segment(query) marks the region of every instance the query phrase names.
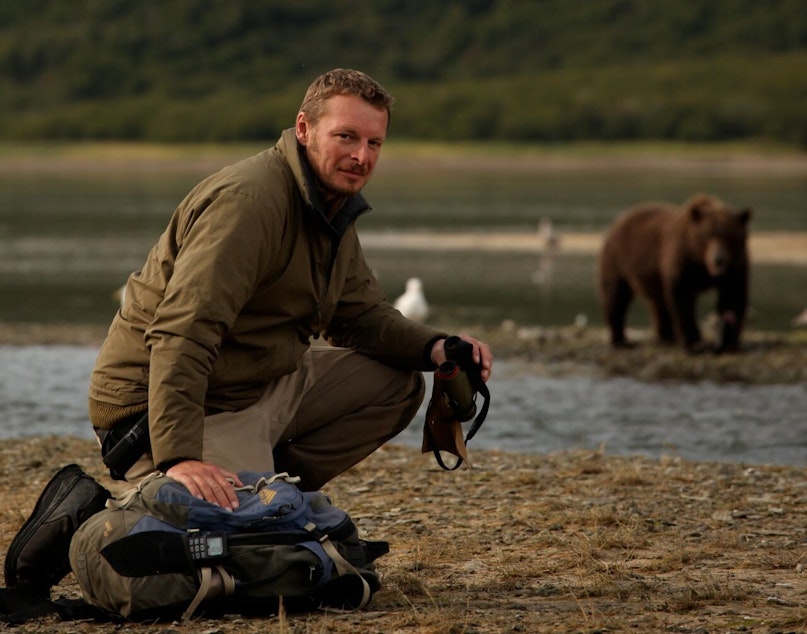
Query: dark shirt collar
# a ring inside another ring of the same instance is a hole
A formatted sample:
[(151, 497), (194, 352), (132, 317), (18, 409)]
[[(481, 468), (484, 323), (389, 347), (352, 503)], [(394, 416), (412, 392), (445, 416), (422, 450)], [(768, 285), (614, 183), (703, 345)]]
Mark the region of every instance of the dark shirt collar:
[[(342, 197), (326, 203), (324, 191), (309, 162), (305, 148), (297, 142), (297, 147), (301, 165), (304, 173), (312, 206), (319, 217), (334, 231), (341, 237), (348, 228), (360, 215), (372, 210), (365, 198), (360, 194), (347, 197)], [(337, 212), (332, 211), (332, 205), (340, 206)]]

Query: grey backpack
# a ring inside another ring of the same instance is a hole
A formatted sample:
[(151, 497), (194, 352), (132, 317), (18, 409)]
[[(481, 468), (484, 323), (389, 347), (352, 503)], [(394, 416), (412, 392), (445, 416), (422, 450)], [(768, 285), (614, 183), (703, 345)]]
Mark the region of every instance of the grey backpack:
[(301, 492), (288, 474), (241, 472), (239, 476), (246, 486), (238, 490), (239, 507), (232, 512), (192, 496), (183, 485), (161, 474), (148, 477), (138, 487), (83, 523), (70, 542), (70, 562), (87, 602), (109, 614), (135, 620), (182, 616), (185, 620), (202, 610), (207, 613), (277, 614), (281, 598), (287, 611), (332, 607), (351, 610), (364, 607), (380, 585), (372, 561), (389, 551), (387, 542), (371, 542), (360, 539), (352, 519), (320, 492)]

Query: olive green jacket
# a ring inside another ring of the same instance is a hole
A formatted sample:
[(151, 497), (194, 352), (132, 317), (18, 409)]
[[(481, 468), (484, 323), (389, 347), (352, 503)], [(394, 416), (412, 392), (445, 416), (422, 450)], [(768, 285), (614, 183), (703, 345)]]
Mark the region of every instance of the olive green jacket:
[(108, 428), (124, 417), (148, 407), (153, 458), (158, 465), (184, 458), (202, 459), (203, 418), (206, 411), (234, 411), (249, 406), (259, 398), (269, 381), (295, 370), (313, 335), (323, 334), (336, 345), (350, 347), (400, 369), (431, 370), (425, 348), (442, 333), (406, 319), (390, 305), (365, 260), (354, 225), (355, 218), (370, 209), (362, 195), (349, 197), (331, 222), (325, 218), (320, 191), (292, 129), (288, 129), (274, 147), (216, 173), (200, 183), (183, 200), (140, 271), (133, 273), (128, 280), (124, 305), (116, 315), (96, 361), (90, 384), (90, 417), (94, 426)]

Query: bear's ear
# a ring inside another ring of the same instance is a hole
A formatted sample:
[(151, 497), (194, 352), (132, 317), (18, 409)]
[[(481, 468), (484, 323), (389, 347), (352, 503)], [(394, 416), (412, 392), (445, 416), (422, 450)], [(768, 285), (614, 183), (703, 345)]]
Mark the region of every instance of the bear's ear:
[(706, 214), (711, 204), (710, 198), (704, 194), (697, 194), (690, 199), (688, 203), (687, 213), (691, 221), (698, 222)]
[(750, 221), (753, 215), (752, 209), (747, 207), (740, 210), (737, 215), (738, 219), (742, 225), (747, 225)]

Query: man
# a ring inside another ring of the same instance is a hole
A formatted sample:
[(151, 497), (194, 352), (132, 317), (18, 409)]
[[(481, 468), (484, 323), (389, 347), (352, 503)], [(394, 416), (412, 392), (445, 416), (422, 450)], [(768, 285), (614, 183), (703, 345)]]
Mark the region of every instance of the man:
[[(363, 458), (408, 426), (423, 398), (422, 371), (435, 369), (445, 358), (442, 332), (404, 318), (387, 302), (362, 253), (353, 221), (370, 208), (360, 193), (372, 175), (389, 127), (392, 99), (378, 83), (359, 71), (336, 69), (317, 77), (306, 93), (293, 129), (286, 130), (274, 147), (211, 176), (194, 188), (181, 204), (141, 270), (129, 277), (124, 304), (113, 322), (92, 374), (89, 405), (91, 421), (106, 451), (147, 410), (150, 450), (126, 474), (126, 480), (138, 479), (155, 468), (184, 484), (194, 494), (229, 509), (238, 504), (232, 482), (239, 484), (236, 472), (243, 469), (287, 471), (302, 478), (301, 489), (316, 489)], [(474, 348), (474, 360), (480, 363), (484, 380), (491, 374), (492, 357), (487, 345), (461, 334)], [(332, 345), (309, 347), (309, 339), (325, 336)]]
[[(231, 510), (237, 506), (238, 470), (288, 472), (302, 478), (300, 488), (314, 490), (355, 464), (408, 426), (424, 397), (423, 371), (434, 370), (445, 360), (444, 333), (405, 318), (387, 302), (362, 253), (353, 222), (370, 208), (360, 193), (372, 175), (388, 130), (392, 99), (375, 80), (358, 71), (335, 69), (317, 78), (308, 89), (293, 128), (283, 132), (276, 146), (204, 179), (183, 200), (141, 269), (129, 277), (123, 302), (98, 356), (89, 388), (89, 414), (105, 455), (145, 416), (150, 443), (140, 459), (117, 476), (132, 481), (158, 469), (187, 487), (192, 494)], [(110, 494), (74, 464), (56, 474), (41, 495), (32, 514), (9, 547), (5, 570), (7, 586), (27, 587), (44, 594), (67, 573), (69, 539), (81, 523), (103, 507)], [(459, 335), (471, 344), (484, 381), (490, 376), (493, 358), (487, 345), (467, 335)], [(322, 336), (332, 345), (310, 346), (310, 341)]]

